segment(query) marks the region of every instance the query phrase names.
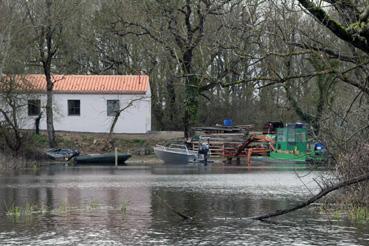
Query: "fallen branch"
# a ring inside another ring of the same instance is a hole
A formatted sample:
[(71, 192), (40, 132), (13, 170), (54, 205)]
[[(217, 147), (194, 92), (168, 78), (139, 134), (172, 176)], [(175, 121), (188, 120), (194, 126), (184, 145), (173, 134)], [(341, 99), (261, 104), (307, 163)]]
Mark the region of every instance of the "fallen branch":
[(327, 187), (319, 192), (319, 193), (309, 199), (305, 201), (300, 203), (293, 207), (281, 210), (277, 210), (271, 213), (270, 213), (263, 215), (254, 217), (251, 219), (258, 220), (264, 220), (270, 218), (275, 217), (286, 214), (291, 212), (305, 207), (311, 204), (330, 193), (341, 188), (355, 184), (365, 181), (369, 180), (369, 173), (368, 173), (366, 174), (365, 174), (349, 180), (343, 181), (329, 187)]
[(164, 205), (171, 211), (179, 216), (184, 220), (191, 219), (191, 217), (186, 215), (179, 211), (178, 211), (171, 206), (164, 200), (158, 195), (154, 193), (154, 196), (156, 196), (160, 202)]

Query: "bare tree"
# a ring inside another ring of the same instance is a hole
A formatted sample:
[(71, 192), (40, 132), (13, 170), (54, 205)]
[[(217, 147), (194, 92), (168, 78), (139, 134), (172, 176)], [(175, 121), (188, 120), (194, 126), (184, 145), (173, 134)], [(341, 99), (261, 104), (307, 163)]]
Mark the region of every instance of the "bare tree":
[(22, 137), (19, 125), (19, 121), (21, 116), (22, 108), (24, 108), (25, 102), (25, 97), (21, 90), (27, 87), (25, 80), (17, 76), (2, 76), (0, 82), (1, 88), (0, 86), (1, 93), (0, 97), (1, 103), (0, 112), (2, 116), (0, 124), (0, 133), (4, 138), (7, 145), (16, 155), (22, 146)]
[[(354, 47), (367, 54), (369, 54), (369, 26), (368, 22), (369, 14), (369, 9), (365, 1), (330, 1), (332, 0), (321, 1), (324, 3), (318, 6), (313, 1), (307, 0), (299, 0), (300, 4), (319, 22), (333, 33), (337, 37), (345, 42), (352, 47)], [(354, 80), (344, 74), (339, 74), (341, 80), (361, 90), (365, 93), (369, 94), (369, 86), (367, 82), (369, 78), (368, 75), (363, 82)], [(350, 58), (351, 61), (355, 61), (360, 67), (368, 63), (366, 62), (362, 63), (358, 57), (358, 53), (354, 52), (354, 56)], [(333, 14), (328, 13), (327, 9), (335, 11), (339, 18), (339, 19), (333, 17)], [(325, 52), (332, 52), (328, 49), (321, 48), (320, 51)]]
[(0, 2), (0, 75), (1, 77), (6, 69), (6, 65), (11, 62), (10, 61), (14, 62), (13, 54), (14, 56), (14, 44), (18, 41), (15, 39), (19, 38), (19, 34), (24, 32), (27, 27), (26, 25), (22, 26), (23, 25), (22, 20), (19, 16), (19, 12), (18, 10), (22, 4), (16, 0), (13, 1), (9, 0), (4, 0)]
[(121, 115), (121, 113), (125, 111), (131, 107), (135, 105), (133, 104), (138, 101), (141, 101), (147, 98), (145, 97), (141, 97), (139, 98), (133, 99), (128, 102), (127, 105), (122, 108), (120, 108), (114, 111), (114, 117), (111, 124), (109, 132), (109, 137), (110, 139), (114, 131), (114, 129), (118, 120)]
[(136, 98), (129, 101), (124, 107), (114, 110), (114, 115), (109, 131), (108, 138), (108, 142), (109, 142), (113, 145), (114, 145), (112, 137), (114, 132), (114, 129), (118, 120), (121, 116), (122, 113), (128, 109), (134, 106), (135, 103), (147, 99), (146, 95), (142, 97)]
[(34, 62), (37, 64), (41, 64), (43, 72), (45, 76), (47, 101), (46, 106), (46, 116), (48, 139), (49, 147), (55, 147), (57, 144), (55, 137), (53, 110), (53, 89), (56, 82), (53, 80), (52, 71), (54, 69), (53, 65), (53, 61), (57, 58), (62, 46), (66, 42), (62, 39), (66, 29), (68, 29), (68, 21), (72, 20), (78, 6), (78, 2), (72, 0), (68, 1), (60, 1), (47, 0), (37, 1), (27, 1), (25, 5), (27, 15), (33, 28), (34, 34), (35, 49), (37, 54)]
[[(214, 60), (215, 55), (203, 55), (204, 50), (214, 52), (215, 48), (210, 46), (216, 46), (219, 36), (215, 36), (223, 27), (219, 21), (219, 26), (213, 26), (210, 33), (211, 21), (229, 12), (233, 7), (241, 2), (232, 0), (216, 1), (196, 1), (185, 0), (181, 1), (173, 2), (160, 1), (143, 3), (142, 7), (147, 13), (148, 19), (138, 18), (135, 16), (129, 19), (119, 13), (115, 12), (117, 20), (110, 23), (110, 31), (121, 37), (125, 37), (132, 34), (138, 37), (147, 37), (167, 53), (168, 60), (177, 66), (171, 66), (177, 76), (174, 78), (168, 78), (168, 91), (173, 97), (169, 99), (171, 103), (178, 99), (174, 95), (173, 84), (173, 80), (182, 81), (183, 91), (183, 125), (185, 137), (189, 137), (190, 126), (194, 124), (198, 113), (199, 103), (199, 98), (202, 92), (206, 90), (202, 85), (208, 67), (210, 63), (203, 58)], [(152, 21), (152, 18), (156, 18), (157, 22)], [(205, 48), (205, 43), (209, 46)]]

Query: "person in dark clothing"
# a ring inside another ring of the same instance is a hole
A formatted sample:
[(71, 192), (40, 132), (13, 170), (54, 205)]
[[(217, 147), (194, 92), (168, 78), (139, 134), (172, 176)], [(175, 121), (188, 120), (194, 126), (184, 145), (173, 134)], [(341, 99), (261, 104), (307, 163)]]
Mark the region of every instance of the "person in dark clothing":
[(38, 116), (35, 120), (35, 127), (36, 131), (35, 129), (37, 136), (39, 133), (39, 129), (40, 121), (42, 117), (42, 112), (40, 112)]
[(209, 150), (209, 138), (207, 142), (204, 142), (199, 146), (198, 155), (202, 154), (204, 158), (204, 164), (206, 167), (207, 163), (208, 156)]

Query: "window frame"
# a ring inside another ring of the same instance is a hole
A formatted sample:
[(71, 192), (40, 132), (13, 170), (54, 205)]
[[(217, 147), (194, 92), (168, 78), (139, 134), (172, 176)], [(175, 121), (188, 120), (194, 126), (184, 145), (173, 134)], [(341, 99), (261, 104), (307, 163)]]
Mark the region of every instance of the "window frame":
[[(69, 99), (68, 98), (67, 103), (68, 116), (81, 116), (81, 100), (79, 99)], [(78, 107), (75, 105), (71, 105), (72, 102), (78, 102)], [(74, 111), (77, 110), (78, 108), (78, 113), (75, 113)], [(72, 111), (73, 109), (73, 112)]]
[[(110, 99), (106, 101), (107, 109), (107, 116), (112, 116), (114, 117), (116, 115), (115, 112), (116, 111), (120, 109), (120, 100), (118, 99)], [(112, 109), (109, 113), (109, 102), (113, 102), (117, 103), (116, 102), (118, 103), (113, 105), (118, 105), (116, 109), (114, 111), (113, 107)]]
[[(41, 112), (41, 100), (39, 99), (28, 99), (27, 102), (27, 112), (28, 116), (38, 116)], [(30, 109), (37, 109), (35, 113), (31, 112), (32, 110)]]

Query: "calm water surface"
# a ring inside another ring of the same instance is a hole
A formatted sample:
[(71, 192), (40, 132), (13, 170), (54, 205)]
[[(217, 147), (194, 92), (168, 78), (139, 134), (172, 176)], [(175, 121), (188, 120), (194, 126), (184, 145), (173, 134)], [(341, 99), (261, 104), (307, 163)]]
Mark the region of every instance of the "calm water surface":
[[(337, 221), (321, 213), (316, 209), (305, 209), (275, 219), (276, 224), (249, 220), (249, 217), (290, 206), (318, 190), (312, 178), (322, 175), (322, 173), (310, 173), (304, 170), (236, 169), (193, 167), (163, 167), (143, 169), (84, 167), (79, 168), (51, 167), (36, 171), (29, 170), (0, 176), (0, 245), (369, 245), (369, 224), (352, 224), (346, 221)], [(194, 218), (184, 221), (168, 207), (170, 207)], [(6, 214), (13, 207), (20, 207), (20, 215)]]

